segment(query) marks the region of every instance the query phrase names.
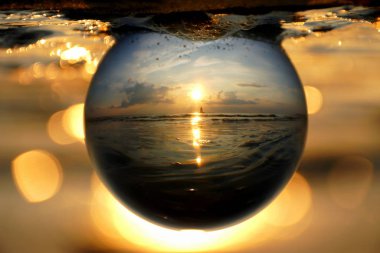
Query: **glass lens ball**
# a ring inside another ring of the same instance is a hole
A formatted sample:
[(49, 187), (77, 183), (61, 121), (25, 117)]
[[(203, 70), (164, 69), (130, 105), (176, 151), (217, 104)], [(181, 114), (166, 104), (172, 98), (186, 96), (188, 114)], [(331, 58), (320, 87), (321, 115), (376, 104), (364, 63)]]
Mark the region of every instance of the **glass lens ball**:
[(307, 123), (307, 118), (304, 94), (298, 77), (291, 63), (280, 47), (276, 44), (238, 36), (227, 36), (213, 40), (192, 40), (165, 33), (150, 31), (136, 31), (123, 38), (110, 50), (101, 63), (90, 87), (85, 107), (86, 144), (90, 155), (103, 179), (114, 194), (131, 210), (146, 219), (164, 226), (179, 229), (216, 229), (239, 222), (252, 216), (266, 205), (285, 185), (294, 173), (303, 149)]

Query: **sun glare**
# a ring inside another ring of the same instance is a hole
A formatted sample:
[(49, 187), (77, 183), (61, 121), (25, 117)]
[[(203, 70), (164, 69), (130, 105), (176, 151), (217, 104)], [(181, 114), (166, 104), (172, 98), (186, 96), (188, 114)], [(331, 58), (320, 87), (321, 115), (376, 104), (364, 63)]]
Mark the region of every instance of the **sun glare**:
[(201, 88), (197, 87), (193, 89), (191, 93), (191, 96), (194, 101), (200, 101), (202, 98), (203, 97)]
[(198, 166), (200, 166), (202, 162), (202, 160), (200, 156), (199, 155), (196, 159), (196, 162)]
[(89, 61), (91, 60), (91, 56), (90, 51), (89, 52), (86, 48), (78, 46), (74, 46), (74, 47), (69, 48), (60, 53), (60, 55), (61, 59), (69, 62), (73, 64), (74, 63), (82, 61)]

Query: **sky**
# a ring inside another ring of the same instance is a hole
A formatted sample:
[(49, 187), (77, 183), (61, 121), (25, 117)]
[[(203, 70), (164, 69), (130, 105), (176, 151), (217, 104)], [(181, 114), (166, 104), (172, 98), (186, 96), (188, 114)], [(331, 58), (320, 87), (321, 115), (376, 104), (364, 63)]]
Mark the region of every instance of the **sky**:
[[(243, 38), (231, 37), (210, 41), (192, 41), (164, 34), (146, 32), (129, 36), (118, 43), (108, 54), (102, 62), (93, 80), (87, 102), (88, 112), (92, 115), (139, 114), (162, 114), (187, 113), (198, 111), (201, 105), (206, 112), (215, 113), (304, 113), (305, 108), (303, 94), (298, 78), (288, 59), (281, 49), (275, 45)], [(199, 95), (194, 97), (194, 92)]]

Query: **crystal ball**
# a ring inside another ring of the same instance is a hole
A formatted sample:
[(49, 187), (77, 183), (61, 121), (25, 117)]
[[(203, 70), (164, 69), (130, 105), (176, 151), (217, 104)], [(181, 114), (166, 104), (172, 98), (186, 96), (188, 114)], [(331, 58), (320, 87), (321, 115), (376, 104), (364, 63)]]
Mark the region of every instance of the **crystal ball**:
[(307, 122), (305, 99), (300, 81), (292, 65), (280, 46), (274, 43), (233, 35), (207, 40), (188, 39), (174, 34), (144, 30), (132, 32), (118, 41), (103, 59), (92, 81), (85, 104), (85, 120), (86, 142), (89, 153), (101, 177), (113, 194), (133, 212), (151, 222), (175, 229), (216, 229), (235, 224), (253, 216), (270, 202), (281, 190), (291, 178), (298, 164), (304, 145)]

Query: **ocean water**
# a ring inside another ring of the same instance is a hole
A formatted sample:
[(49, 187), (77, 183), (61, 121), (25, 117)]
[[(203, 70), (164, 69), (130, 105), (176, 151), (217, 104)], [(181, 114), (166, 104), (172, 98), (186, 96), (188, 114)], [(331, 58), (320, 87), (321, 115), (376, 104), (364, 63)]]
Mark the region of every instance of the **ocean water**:
[(101, 172), (112, 189), (133, 209), (154, 221), (177, 227), (202, 228), (213, 227), (243, 219), (261, 207), (264, 202), (273, 197), (293, 173), (302, 150), (305, 132), (306, 118), (302, 115), (198, 113), (165, 115), (116, 116), (87, 119), (87, 140), (91, 155), (102, 168)]

